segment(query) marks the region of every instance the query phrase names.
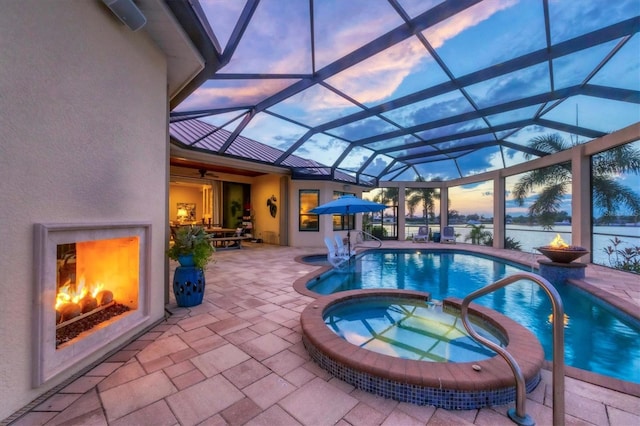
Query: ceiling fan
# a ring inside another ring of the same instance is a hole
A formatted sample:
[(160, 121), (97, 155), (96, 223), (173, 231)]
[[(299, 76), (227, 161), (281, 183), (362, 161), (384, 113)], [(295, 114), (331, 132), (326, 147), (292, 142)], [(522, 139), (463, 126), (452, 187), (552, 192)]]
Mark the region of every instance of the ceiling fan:
[(200, 169), (187, 169), (171, 173), (172, 178), (180, 178), (189, 180), (194, 181), (201, 179), (216, 179), (220, 177), (206, 169), (202, 168)]

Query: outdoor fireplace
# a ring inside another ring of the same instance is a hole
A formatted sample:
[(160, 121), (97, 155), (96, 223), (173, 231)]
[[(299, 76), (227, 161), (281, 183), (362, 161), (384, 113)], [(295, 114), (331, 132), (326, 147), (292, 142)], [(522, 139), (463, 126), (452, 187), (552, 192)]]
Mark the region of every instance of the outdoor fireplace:
[(80, 224), (76, 225), (38, 224), (35, 230), (35, 269), (37, 274), (34, 298), (35, 307), (34, 328), (34, 386), (38, 386), (85, 359), (94, 358), (107, 352), (110, 343), (135, 329), (148, 318), (149, 308), (148, 269), (150, 245), (150, 223), (124, 223), (120, 224)]

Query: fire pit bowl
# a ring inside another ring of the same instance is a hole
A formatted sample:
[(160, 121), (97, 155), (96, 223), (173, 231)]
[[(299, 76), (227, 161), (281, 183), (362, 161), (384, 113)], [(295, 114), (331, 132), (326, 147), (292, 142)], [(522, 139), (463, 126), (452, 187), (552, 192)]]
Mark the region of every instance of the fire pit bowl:
[(579, 247), (571, 246), (564, 248), (557, 248), (546, 246), (541, 247), (537, 247), (536, 249), (553, 262), (560, 263), (570, 263), (575, 260), (589, 253), (589, 251), (583, 248)]

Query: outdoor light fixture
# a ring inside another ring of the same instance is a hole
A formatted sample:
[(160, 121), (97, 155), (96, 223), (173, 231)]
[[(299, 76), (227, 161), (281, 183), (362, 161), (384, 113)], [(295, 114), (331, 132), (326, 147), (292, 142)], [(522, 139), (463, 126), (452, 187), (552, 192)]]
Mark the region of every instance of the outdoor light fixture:
[(105, 5), (127, 26), (134, 32), (142, 28), (146, 24), (147, 20), (144, 15), (132, 0), (102, 0)]

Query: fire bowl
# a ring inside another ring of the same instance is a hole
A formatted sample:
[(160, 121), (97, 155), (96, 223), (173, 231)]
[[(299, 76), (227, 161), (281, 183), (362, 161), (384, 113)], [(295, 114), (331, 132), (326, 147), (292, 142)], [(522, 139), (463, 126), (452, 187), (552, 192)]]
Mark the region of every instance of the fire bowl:
[(589, 251), (585, 249), (567, 248), (553, 248), (546, 246), (548, 247), (537, 247), (536, 249), (553, 262), (560, 263), (569, 263), (589, 253)]

